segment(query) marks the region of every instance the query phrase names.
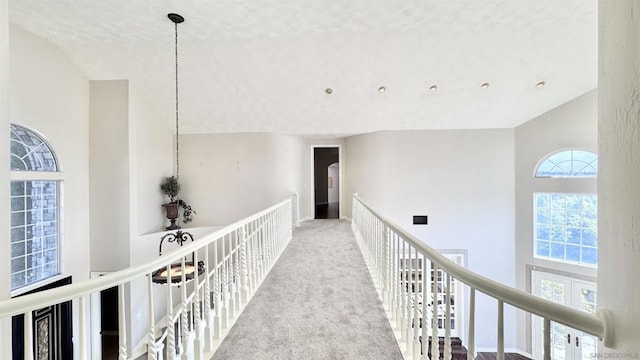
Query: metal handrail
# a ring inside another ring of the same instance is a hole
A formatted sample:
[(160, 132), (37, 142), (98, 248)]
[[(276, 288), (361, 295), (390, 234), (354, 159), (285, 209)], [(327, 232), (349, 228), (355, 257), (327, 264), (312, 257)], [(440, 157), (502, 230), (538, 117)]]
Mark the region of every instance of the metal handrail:
[(538, 297), (518, 289), (510, 287), (480, 275), (461, 266), (450, 260), (376, 211), (356, 194), (352, 197), (377, 217), (383, 224), (396, 233), (434, 263), (441, 269), (472, 288), (520, 309), (595, 336), (602, 340), (605, 346), (610, 346), (613, 341), (613, 330), (612, 317), (610, 311), (605, 309), (599, 309), (594, 315)]

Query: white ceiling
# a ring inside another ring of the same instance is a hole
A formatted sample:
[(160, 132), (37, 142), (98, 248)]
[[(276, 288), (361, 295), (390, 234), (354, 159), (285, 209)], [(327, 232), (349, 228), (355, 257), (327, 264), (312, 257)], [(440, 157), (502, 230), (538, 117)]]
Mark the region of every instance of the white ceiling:
[[(216, 1), (120, 0), (10, 0), (10, 21), (59, 45), (90, 79), (130, 79), (132, 88), (145, 94), (167, 123), (174, 121), (174, 27), (165, 14), (177, 11), (187, 19), (179, 27), (180, 79), (180, 133), (239, 132), (267, 131), (288, 134), (334, 136), (382, 130), (497, 128), (514, 127), (597, 86), (597, 0), (384, 0), (220, 0)], [(427, 90), (433, 83), (439, 87), (435, 93)], [(491, 83), (487, 90), (479, 87), (484, 82)], [(386, 93), (378, 93), (379, 86), (386, 86)], [(545, 80), (543, 89), (534, 85)], [(331, 96), (325, 93), (326, 88), (333, 88)]]

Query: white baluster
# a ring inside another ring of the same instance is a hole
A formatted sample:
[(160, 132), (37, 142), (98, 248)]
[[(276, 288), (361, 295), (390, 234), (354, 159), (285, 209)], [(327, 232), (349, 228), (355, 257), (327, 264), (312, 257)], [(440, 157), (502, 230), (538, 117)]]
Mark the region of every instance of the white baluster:
[(220, 267), (220, 263), (218, 255), (218, 246), (221, 239), (219, 238), (214, 242), (214, 246), (213, 250), (214, 258), (213, 270), (214, 290), (213, 289), (214, 295), (213, 299), (214, 301), (214, 322), (213, 327), (214, 339), (220, 339), (222, 328), (222, 313), (221, 308), (222, 304), (221, 297), (221, 282)]
[(406, 246), (406, 242), (401, 238), (402, 244), (402, 257), (400, 262), (401, 266), (401, 292), (400, 290), (401, 298), (401, 339), (402, 339), (408, 342), (407, 333), (407, 275), (407, 271)]
[(256, 282), (256, 288), (262, 282), (263, 276), (263, 245), (264, 239), (266, 235), (266, 215), (260, 216), (259, 225), (259, 229), (256, 240), (255, 247), (255, 260)]
[(391, 273), (390, 260), (389, 258), (390, 254), (389, 247), (390, 249), (389, 234), (389, 228), (384, 224), (382, 228), (383, 234), (383, 285), (383, 305), (390, 308), (391, 304), (390, 297), (390, 291), (389, 286), (391, 278)]
[(445, 308), (445, 327), (444, 350), (444, 360), (451, 360), (452, 355), (451, 336), (451, 277), (449, 273), (444, 274), (442, 275), (446, 275), (446, 286), (445, 293), (446, 291), (445, 300), (446, 301)]
[(221, 290), (221, 297), (220, 306), (222, 315), (221, 316), (221, 325), (223, 329), (229, 329), (229, 315), (228, 296), (228, 292), (229, 286), (227, 276), (227, 263), (226, 240), (226, 234), (221, 239), (221, 261), (220, 265), (221, 267), (220, 272)]
[(438, 319), (438, 297), (439, 291), (438, 287), (439, 279), (438, 266), (434, 263), (432, 263), (433, 272), (432, 291), (433, 304), (432, 307), (432, 330), (431, 353), (431, 359), (440, 359), (439, 342)]
[[(176, 342), (174, 322), (174, 316), (173, 301), (171, 281), (170, 276), (166, 285), (166, 297), (167, 324), (167, 359), (171, 360), (175, 359), (176, 349), (175, 350)], [(166, 268), (167, 274), (171, 274), (171, 264), (168, 264)]]
[[(193, 330), (195, 334), (194, 351), (196, 360), (201, 360), (203, 355), (202, 351), (204, 343), (202, 338), (201, 295), (200, 297), (201, 292), (199, 275), (198, 270), (198, 250), (193, 253), (194, 276), (193, 280), (194, 284), (194, 291), (192, 304), (193, 312)], [(186, 285), (182, 286), (186, 288)]]
[(475, 356), (475, 289), (470, 287), (469, 302), (469, 322), (468, 337), (467, 341), (468, 345), (468, 353), (467, 360), (474, 360)]
[(118, 323), (119, 329), (118, 333), (119, 337), (119, 357), (118, 355), (119, 360), (127, 360), (127, 341), (126, 343), (127, 335), (126, 326), (127, 322), (125, 306), (125, 287), (123, 283), (118, 286), (118, 315), (119, 319)]
[(422, 297), (422, 306), (421, 329), (421, 333), (422, 339), (421, 348), (422, 358), (426, 360), (428, 357), (428, 333), (427, 329), (428, 319), (428, 308), (427, 310), (428, 296), (427, 291), (428, 287), (427, 280), (429, 272), (428, 271), (427, 258), (423, 253), (422, 264), (422, 287), (421, 291)]
[(394, 308), (395, 314), (396, 324), (397, 328), (402, 326), (402, 282), (404, 277), (403, 273), (402, 264), (400, 256), (401, 252), (401, 244), (399, 235), (394, 233), (396, 244), (396, 253), (395, 255), (398, 272), (396, 276), (396, 281), (395, 298), (396, 304)]
[(185, 263), (184, 256), (181, 260), (181, 302), (181, 342), (182, 346), (181, 353), (181, 359), (187, 360), (190, 352), (189, 341), (189, 327), (188, 306), (188, 302), (186, 288)]
[(148, 303), (148, 322), (147, 345), (147, 359), (152, 360), (157, 360), (157, 354), (155, 334), (154, 304), (153, 297), (153, 286), (151, 273), (147, 275)]
[(240, 310), (241, 304), (241, 293), (240, 266), (240, 255), (239, 251), (241, 239), (240, 238), (240, 233), (241, 229), (237, 229), (237, 230), (233, 232), (232, 243), (233, 252), (234, 288), (233, 298), (234, 300), (234, 313), (238, 315)]
[(33, 327), (33, 318), (32, 311), (27, 311), (24, 315), (24, 360), (34, 360), (34, 350)]
[(504, 360), (505, 355), (504, 354), (504, 304), (502, 300), (498, 300), (498, 321), (497, 344), (497, 360)]
[(80, 358), (86, 358), (88, 353), (87, 340), (86, 331), (87, 333), (86, 318), (86, 299), (84, 295), (79, 298), (79, 326), (78, 330), (79, 334), (79, 342), (78, 347)]
[(543, 354), (543, 359), (546, 360), (551, 360), (551, 323), (550, 319), (546, 318), (544, 318), (544, 323)]
[[(420, 355), (419, 345), (420, 347), (419, 339), (420, 333), (419, 328), (418, 287), (419, 289), (418, 277), (419, 273), (418, 268), (418, 250), (410, 247), (410, 257), (411, 267), (410, 278), (411, 282), (409, 288), (411, 290), (411, 294), (413, 311), (413, 321), (412, 319), (413, 327), (413, 359), (418, 360)], [(411, 256), (411, 250), (414, 254), (414, 257)]]
[(247, 245), (248, 270), (249, 278), (250, 290), (250, 294), (254, 294), (256, 290), (256, 283), (255, 260), (256, 262), (255, 253), (255, 246), (257, 234), (259, 230), (259, 219), (255, 219), (257, 220), (252, 221), (251, 234), (248, 240)]
[(240, 250), (240, 265), (241, 269), (240, 273), (241, 295), (241, 303), (245, 306), (248, 302), (250, 294), (249, 281), (249, 277), (247, 255), (247, 236), (246, 225), (241, 227), (240, 232)]
[[(212, 318), (211, 309), (211, 299), (210, 276), (209, 246), (208, 245), (205, 247), (204, 258), (205, 277), (204, 292), (204, 300), (205, 322), (205, 352), (211, 352), (213, 349)], [(215, 247), (215, 241), (214, 244)]]

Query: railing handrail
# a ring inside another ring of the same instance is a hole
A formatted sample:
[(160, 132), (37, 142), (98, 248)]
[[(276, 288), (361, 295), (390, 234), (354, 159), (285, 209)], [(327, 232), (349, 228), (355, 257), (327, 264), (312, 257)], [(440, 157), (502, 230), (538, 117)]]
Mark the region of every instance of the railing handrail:
[(0, 301), (0, 317), (10, 316), (23, 313), (70, 300), (126, 283), (139, 277), (143, 274), (149, 274), (179, 259), (192, 253), (256, 219), (292, 201), (288, 198), (266, 209), (230, 224), (216, 230), (178, 249), (149, 262), (110, 273), (95, 279), (89, 279), (76, 283), (48, 290), (45, 297), (42, 293), (36, 293)]
[(601, 309), (594, 315), (560, 304), (547, 300), (497, 282), (467, 269), (450, 260), (376, 211), (356, 194), (352, 197), (366, 208), (384, 224), (391, 229), (427, 257), (441, 269), (472, 288), (520, 309), (549, 319), (555, 322), (563, 324), (592, 335), (598, 336), (607, 345), (612, 335), (611, 317), (608, 310)]

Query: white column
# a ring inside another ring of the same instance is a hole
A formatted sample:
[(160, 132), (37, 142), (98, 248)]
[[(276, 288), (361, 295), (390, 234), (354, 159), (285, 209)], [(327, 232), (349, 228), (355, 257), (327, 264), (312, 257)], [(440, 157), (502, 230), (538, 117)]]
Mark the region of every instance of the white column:
[[(5, 153), (0, 158), (0, 204), (9, 204), (9, 196), (10, 192), (9, 181), (9, 158), (8, 154), (9, 144), (9, 101), (10, 97), (9, 92), (9, 9), (7, 0), (0, 0), (0, 149), (4, 149)], [(4, 263), (11, 258), (10, 247), (10, 238), (9, 229), (10, 227), (9, 206), (0, 206), (0, 227), (5, 235), (0, 243), (0, 259), (5, 259)], [(11, 317), (0, 318), (0, 359), (9, 359), (12, 357), (11, 326)], [(2, 300), (10, 298), (10, 276), (3, 276), (0, 280), (0, 300)], [(4, 266), (8, 269), (8, 265)]]
[(598, 282), (598, 309), (611, 309), (614, 326), (614, 342), (607, 351), (602, 345), (600, 352), (624, 353), (640, 353), (640, 287), (637, 279), (640, 272), (640, 39), (640, 2), (632, 0), (599, 0), (599, 78), (598, 99), (599, 115), (598, 224), (599, 247)]
[(126, 314), (125, 291), (125, 287), (123, 283), (118, 286), (118, 314), (119, 318), (118, 322), (119, 330), (118, 336), (119, 334), (119, 360), (126, 360), (128, 351), (127, 346), (127, 319)]

